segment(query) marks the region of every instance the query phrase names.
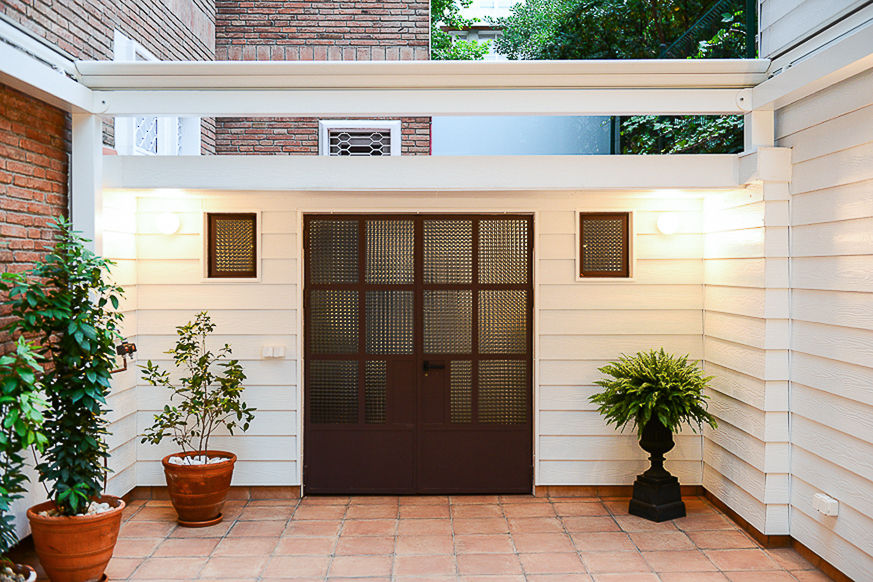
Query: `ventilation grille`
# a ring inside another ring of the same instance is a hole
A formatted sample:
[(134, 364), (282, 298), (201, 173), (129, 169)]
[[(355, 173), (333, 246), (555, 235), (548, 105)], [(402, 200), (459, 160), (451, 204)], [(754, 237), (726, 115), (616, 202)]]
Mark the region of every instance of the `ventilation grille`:
[(389, 129), (329, 129), (328, 134), (330, 156), (391, 156), (391, 133)]
[(209, 214), (209, 277), (256, 277), (256, 214)]

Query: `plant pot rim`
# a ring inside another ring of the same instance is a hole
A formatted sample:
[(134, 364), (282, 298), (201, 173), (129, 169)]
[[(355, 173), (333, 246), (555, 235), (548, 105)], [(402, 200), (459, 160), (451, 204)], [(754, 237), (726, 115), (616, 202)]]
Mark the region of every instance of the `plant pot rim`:
[(67, 516), (63, 515), (53, 516), (48, 516), (40, 515), (40, 512), (50, 509), (56, 508), (55, 502), (51, 500), (30, 507), (27, 511), (27, 516), (29, 520), (47, 523), (86, 523), (111, 518), (124, 509), (126, 504), (122, 498), (110, 495), (103, 495), (95, 499), (102, 503), (109, 502), (113, 507), (108, 511), (103, 512), (91, 515), (81, 515)]
[(3, 561), (0, 561), (0, 567), (11, 567), (14, 573), (19, 574), (27, 574), (26, 582), (35, 582), (37, 575), (35, 569), (31, 566), (27, 564)]
[(200, 452), (178, 452), (165, 456), (162, 460), (162, 464), (165, 468), (169, 468), (185, 470), (193, 470), (221, 466), (228, 462), (235, 463), (237, 459), (236, 455), (230, 452), (210, 449), (205, 451), (207, 458), (221, 457), (226, 460), (220, 463), (193, 465), (181, 465), (168, 462), (170, 458), (181, 458), (193, 456), (197, 456)]

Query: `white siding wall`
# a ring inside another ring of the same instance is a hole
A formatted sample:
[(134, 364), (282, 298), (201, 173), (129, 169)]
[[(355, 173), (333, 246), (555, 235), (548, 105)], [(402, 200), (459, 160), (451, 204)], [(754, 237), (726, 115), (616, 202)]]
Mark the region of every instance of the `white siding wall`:
[(760, 0), (759, 5), (760, 57), (770, 58), (786, 50), (799, 41), (813, 34), (863, 4), (867, 0)]
[[(463, 211), (492, 212), (496, 209), (536, 213), (536, 299), (540, 311), (536, 322), (538, 455), (537, 484), (629, 484), (647, 464), (633, 434), (619, 434), (607, 427), (588, 401), (598, 374), (595, 369), (622, 353), (662, 346), (698, 359), (703, 357), (702, 331), (703, 277), (702, 195), (673, 192), (663, 194), (606, 192), (482, 194), (331, 194), (210, 192), (138, 193), (137, 280), (138, 311), (136, 320), (140, 363), (148, 359), (168, 365), (166, 351), (175, 339), (175, 327), (207, 308), (217, 322), (218, 341), (231, 343), (249, 377), (248, 401), (260, 410), (249, 434), (219, 439), (215, 446), (236, 452), (241, 458), (235, 476), (236, 484), (299, 485), (299, 337), (299, 226), (303, 212), (322, 212), (340, 208), (349, 212)], [(634, 212), (636, 261), (633, 281), (575, 281), (576, 210), (629, 210)], [(205, 281), (202, 276), (203, 212), (261, 210), (262, 280), (258, 283)], [(701, 437), (690, 433), (679, 436), (668, 465), (684, 484), (701, 484)], [(137, 445), (137, 485), (163, 484), (159, 459), (175, 449), (169, 442), (165, 446)], [(168, 395), (139, 381), (137, 431), (142, 432)], [(655, 224), (659, 214), (674, 211), (682, 217), (682, 232), (670, 236), (658, 233)], [(183, 224), (177, 235), (162, 235), (154, 227), (157, 216), (166, 211), (178, 213)], [(286, 359), (266, 360), (260, 356), (263, 344), (285, 345)]]
[(770, 534), (785, 534), (788, 530), (788, 311), (788, 215), (787, 184), (765, 183), (738, 193), (710, 196), (706, 202), (704, 345), (706, 372), (713, 377), (710, 409), (718, 417), (719, 428), (705, 431), (703, 485), (760, 531)]
[[(792, 147), (794, 168), (791, 187), (792, 315), (791, 407), (792, 449), (791, 535), (856, 580), (873, 581), (873, 381), (873, 71), (868, 71), (776, 112), (778, 145)], [(840, 500), (839, 517), (825, 517), (812, 509), (812, 495), (821, 491)]]

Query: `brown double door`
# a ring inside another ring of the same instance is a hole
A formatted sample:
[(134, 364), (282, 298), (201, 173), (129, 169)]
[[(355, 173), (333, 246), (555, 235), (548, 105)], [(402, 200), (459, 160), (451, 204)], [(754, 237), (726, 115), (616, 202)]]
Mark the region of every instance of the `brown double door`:
[(305, 274), (304, 337), (304, 485), (307, 493), (469, 493), (530, 492), (532, 485), (532, 219), (529, 215), (306, 215), (304, 222)]

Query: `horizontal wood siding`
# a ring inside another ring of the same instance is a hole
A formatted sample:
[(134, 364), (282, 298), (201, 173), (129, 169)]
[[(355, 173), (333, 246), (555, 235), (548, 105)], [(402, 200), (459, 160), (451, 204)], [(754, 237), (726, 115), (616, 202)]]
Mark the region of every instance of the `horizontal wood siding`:
[(759, 20), (760, 42), (759, 53), (762, 58), (771, 58), (783, 52), (797, 43), (823, 29), (829, 24), (863, 4), (865, 0), (846, 0), (830, 2), (819, 0), (761, 0), (759, 7)]
[[(792, 250), (791, 470), (791, 535), (855, 580), (869, 580), (873, 565), (873, 432), (873, 236), (873, 72), (868, 72), (833, 86), (777, 112), (777, 136), (780, 145), (793, 147), (792, 214)], [(839, 516), (827, 517), (812, 509), (813, 494), (822, 492), (839, 500)]]

